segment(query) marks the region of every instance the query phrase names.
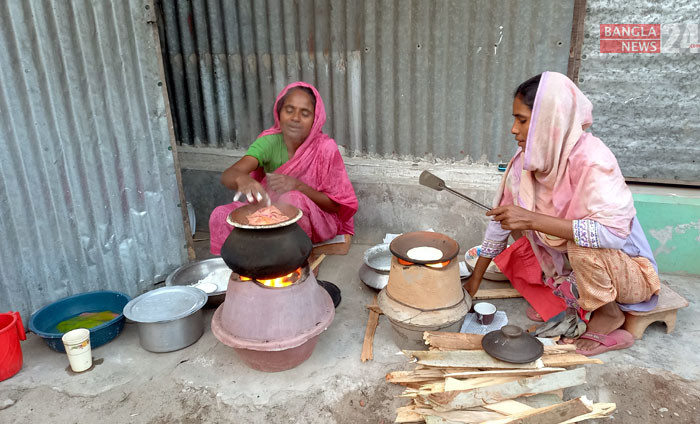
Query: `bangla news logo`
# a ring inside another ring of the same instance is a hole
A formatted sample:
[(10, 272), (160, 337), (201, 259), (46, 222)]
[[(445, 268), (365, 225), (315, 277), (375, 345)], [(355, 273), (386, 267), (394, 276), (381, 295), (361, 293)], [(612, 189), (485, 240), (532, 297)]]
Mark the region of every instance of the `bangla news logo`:
[(699, 23), (675, 23), (673, 24), (600, 24), (600, 53), (700, 53), (700, 43), (698, 33)]

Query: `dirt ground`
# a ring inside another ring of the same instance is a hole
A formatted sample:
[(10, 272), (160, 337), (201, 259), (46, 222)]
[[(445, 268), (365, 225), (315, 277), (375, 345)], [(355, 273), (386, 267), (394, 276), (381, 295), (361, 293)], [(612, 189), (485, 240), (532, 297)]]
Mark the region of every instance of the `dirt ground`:
[[(606, 399), (606, 402), (613, 402), (617, 404), (617, 409), (611, 418), (606, 420), (595, 420), (600, 423), (609, 422), (630, 424), (647, 423), (700, 423), (700, 415), (697, 409), (700, 405), (700, 384), (683, 379), (672, 373), (665, 371), (651, 371), (647, 369), (635, 367), (622, 367), (612, 370), (607, 367), (592, 366), (588, 368), (589, 373), (587, 385), (571, 389), (567, 394), (572, 397), (585, 395), (590, 399)], [(599, 381), (598, 385), (591, 384), (592, 381)]]

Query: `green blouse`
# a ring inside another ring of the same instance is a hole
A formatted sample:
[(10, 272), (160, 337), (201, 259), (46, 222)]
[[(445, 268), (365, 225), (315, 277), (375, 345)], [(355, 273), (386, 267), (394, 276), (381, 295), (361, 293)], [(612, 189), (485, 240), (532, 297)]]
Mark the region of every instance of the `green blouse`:
[(289, 160), (288, 151), (283, 139), (282, 133), (268, 135), (258, 138), (247, 150), (246, 155), (254, 157), (258, 160), (259, 165), (264, 169), (265, 173), (269, 173), (274, 171)]

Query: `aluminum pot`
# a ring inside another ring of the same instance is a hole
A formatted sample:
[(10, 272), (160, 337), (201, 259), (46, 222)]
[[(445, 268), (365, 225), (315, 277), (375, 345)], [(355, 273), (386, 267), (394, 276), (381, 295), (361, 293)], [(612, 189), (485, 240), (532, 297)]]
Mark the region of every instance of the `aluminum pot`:
[(196, 342), (204, 332), (204, 322), (201, 309), (207, 301), (207, 295), (201, 290), (194, 287), (182, 286), (172, 286), (157, 289), (146, 293), (130, 301), (124, 308), (124, 314), (128, 319), (137, 323), (140, 343), (143, 348), (152, 352), (168, 352), (182, 349)]
[(359, 271), (359, 276), (362, 282), (375, 289), (381, 290), (387, 285), (388, 281), (392, 255), (389, 249), (389, 244), (385, 243), (376, 245), (367, 249), (364, 254), (364, 262)]

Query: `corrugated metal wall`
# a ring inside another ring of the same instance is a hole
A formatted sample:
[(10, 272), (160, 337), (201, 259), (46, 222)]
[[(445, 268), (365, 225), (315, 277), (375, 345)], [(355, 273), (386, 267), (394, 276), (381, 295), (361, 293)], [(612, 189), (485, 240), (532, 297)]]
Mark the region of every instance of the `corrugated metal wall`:
[(55, 299), (85, 291), (109, 289), (136, 295), (186, 260), (185, 240), (158, 63), (158, 51), (153, 27), (154, 15), (150, 1), (10, 0), (0, 2), (0, 203), (0, 311), (18, 310), (26, 315)]
[(700, 185), (700, 144), (697, 139), (700, 132), (700, 86), (697, 81), (700, 74), (700, 54), (690, 52), (671, 54), (600, 54), (600, 24), (641, 24), (700, 23), (698, 19), (700, 3), (696, 0), (688, 0), (624, 2), (608, 0), (588, 0), (579, 82), (579, 86), (594, 104), (592, 132), (604, 141), (616, 155), (624, 175), (628, 177), (673, 181), (690, 181)]
[(259, 132), (272, 124), (272, 109), (276, 94), (289, 82), (302, 79), (317, 86), (330, 112), (325, 130), (354, 154), (409, 157), (483, 158), (493, 162), (508, 160), (516, 148), (511, 133), (512, 92), (521, 81), (547, 69), (566, 73), (573, 12), (573, 1), (533, 1), (527, 2), (480, 0), (435, 1), (429, 0), (300, 0), (296, 1), (274, 0), (161, 0), (169, 77), (169, 84), (179, 143), (239, 150), (250, 145)]

